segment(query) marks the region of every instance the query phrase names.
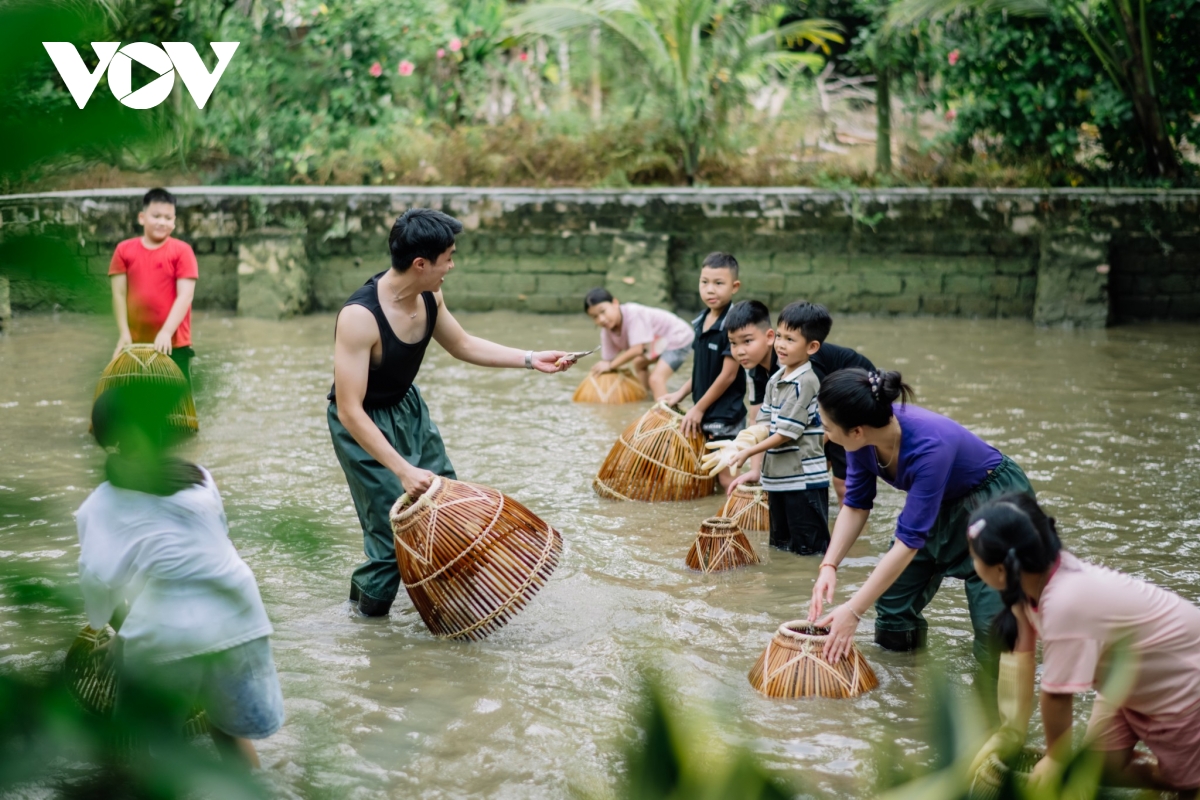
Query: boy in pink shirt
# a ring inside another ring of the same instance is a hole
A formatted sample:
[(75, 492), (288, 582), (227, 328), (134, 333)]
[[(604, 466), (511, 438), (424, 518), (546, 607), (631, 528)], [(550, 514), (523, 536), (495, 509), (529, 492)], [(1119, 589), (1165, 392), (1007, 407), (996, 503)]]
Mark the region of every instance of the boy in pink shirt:
[(160, 187), (146, 193), (138, 220), (144, 235), (122, 241), (116, 248), (109, 267), (113, 300), (113, 308), (119, 333), (114, 359), (126, 345), (134, 343), (153, 343), (157, 351), (172, 357), (190, 383), (190, 362), (194, 355), (190, 333), (190, 313), (198, 272), (197, 260), (190, 246), (170, 236), (175, 226), (176, 201), (173, 195)]
[[(1084, 562), (1062, 549), (1053, 523), (1029, 497), (1005, 496), (975, 511), (967, 533), (977, 573), (987, 584), (1001, 591), (1006, 605), (995, 626), (1011, 660), (1008, 676), (1002, 663), (999, 698), (1007, 729), (996, 736), (1009, 738), (1002, 750), (1019, 745), (1032, 710), (1033, 656), (1038, 639), (1043, 643), (1041, 705), (1048, 752), (1033, 772), (1035, 778), (1060, 774), (1071, 745), (1073, 695), (1095, 689), (1097, 693), (1086, 736), (1092, 748), (1104, 753), (1108, 778), (1156, 789), (1173, 789), (1193, 796), (1200, 787), (1200, 609), (1175, 594), (1122, 573)], [(1126, 649), (1133, 660), (1133, 681), (1120, 696), (1106, 696), (1105, 679), (1115, 654)], [(1157, 766), (1136, 760), (1133, 746), (1142, 740), (1158, 760)]]
[(668, 311), (633, 303), (621, 303), (603, 288), (595, 288), (585, 296), (585, 311), (601, 329), (601, 360), (590, 370), (594, 374), (611, 371), (626, 365), (631, 365), (642, 384), (650, 389), (656, 401), (667, 394), (667, 380), (684, 362), (690, 353), (694, 335), (692, 327), (685, 321)]

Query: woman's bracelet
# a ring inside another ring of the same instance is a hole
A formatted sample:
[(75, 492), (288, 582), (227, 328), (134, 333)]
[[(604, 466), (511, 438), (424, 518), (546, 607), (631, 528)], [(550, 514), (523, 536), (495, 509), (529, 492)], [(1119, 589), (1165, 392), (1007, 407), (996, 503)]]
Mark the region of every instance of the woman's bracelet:
[(830, 567), (834, 569), (836, 574), (838, 569), (838, 565), (828, 562), (824, 562), (819, 565), (818, 571), (823, 568)]
[(863, 615), (859, 614), (854, 608), (847, 603), (846, 606), (856, 618), (857, 620), (861, 622), (863, 618)]

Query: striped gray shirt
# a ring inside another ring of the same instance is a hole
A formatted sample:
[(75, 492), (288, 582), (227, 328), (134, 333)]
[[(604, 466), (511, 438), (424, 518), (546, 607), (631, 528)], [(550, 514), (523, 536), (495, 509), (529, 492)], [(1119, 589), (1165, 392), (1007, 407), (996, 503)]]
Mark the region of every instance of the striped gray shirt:
[(764, 399), (755, 424), (769, 423), (770, 434), (781, 433), (792, 441), (766, 451), (762, 468), (762, 486), (767, 491), (797, 491), (829, 487), (828, 470), (823, 447), (823, 431), (818, 411), (817, 395), (820, 385), (810, 363), (806, 362), (788, 374), (784, 374), (786, 367), (781, 367), (771, 378), (767, 385)]

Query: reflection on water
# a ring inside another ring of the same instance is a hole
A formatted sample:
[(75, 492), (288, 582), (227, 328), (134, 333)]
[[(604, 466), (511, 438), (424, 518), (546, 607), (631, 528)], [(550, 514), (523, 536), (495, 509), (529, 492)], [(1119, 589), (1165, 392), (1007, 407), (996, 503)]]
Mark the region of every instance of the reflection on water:
[[(588, 484), (616, 434), (646, 406), (590, 407), (569, 402), (581, 373), (547, 377), (520, 370), (494, 371), (462, 365), (433, 347), (419, 380), (460, 477), (494, 486), (521, 501), (564, 532), (566, 551), (550, 583), (511, 625), (481, 644), (433, 641), (406, 599), (384, 620), (355, 619), (345, 603), (349, 573), (361, 556), (361, 535), (324, 426), (324, 398), (331, 377), (332, 316), (273, 323), (199, 314), (195, 324), (201, 429), (189, 455), (212, 470), (223, 492), (234, 541), (256, 574), (272, 620), (288, 715), (286, 727), (260, 749), (282, 788), (370, 797), (560, 797), (572, 787), (602, 787), (619, 772), (616, 741), (631, 731), (630, 703), (643, 665), (664, 669), (688, 703), (717, 704), (728, 731), (749, 738), (769, 763), (827, 796), (858, 796), (873, 746), (892, 740), (919, 753), (923, 661), (875, 648), (865, 622), (859, 642), (881, 676), (882, 688), (856, 701), (772, 702), (753, 693), (745, 675), (778, 623), (802, 615), (818, 560), (768, 552), (763, 533), (754, 540), (767, 564), (705, 579), (684, 569), (683, 557), (700, 521), (720, 508), (719, 499), (651, 506), (600, 501)], [(878, 364), (901, 369), (923, 404), (960, 420), (1022, 463), (1075, 553), (1150, 579), (1197, 600), (1200, 517), (1200, 339), (1194, 326), (1149, 326), (1082, 332), (1036, 330), (1022, 321), (839, 319), (832, 340), (861, 348)], [(85, 433), (92, 390), (115, 337), (105, 319), (26, 315), (0, 343), (0, 556), (67, 588), (75, 581), (76, 535), (70, 514), (98, 481), (102, 455)], [(597, 335), (585, 316), (460, 315), (470, 331), (523, 347), (590, 348)], [(9, 598), (0, 598), (0, 668), (54, 663), (81, 619), (48, 612), (36, 627), (18, 625)], [(971, 633), (959, 582), (949, 581), (930, 609), (932, 653), (956, 677), (971, 670)], [(840, 597), (859, 585), (887, 544), (902, 496), (882, 489), (872, 526), (843, 569)]]

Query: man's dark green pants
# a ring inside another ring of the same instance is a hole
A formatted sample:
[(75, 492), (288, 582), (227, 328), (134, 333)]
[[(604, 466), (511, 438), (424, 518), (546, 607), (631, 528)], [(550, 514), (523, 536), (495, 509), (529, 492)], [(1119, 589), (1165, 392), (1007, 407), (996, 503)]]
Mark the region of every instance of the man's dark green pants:
[[(366, 560), (352, 574), (351, 596), (365, 613), (386, 614), (401, 585), (389, 515), (392, 506), (404, 491), (398, 477), (363, 449), (339, 420), (336, 404), (330, 403), (327, 418), (335, 452), (346, 477), (363, 532)], [(428, 409), (415, 384), (399, 403), (390, 407), (366, 410), (367, 414), (389, 442), (408, 463), (441, 476), (454, 479), (456, 475), (446, 453), (439, 430), (430, 418)]]

